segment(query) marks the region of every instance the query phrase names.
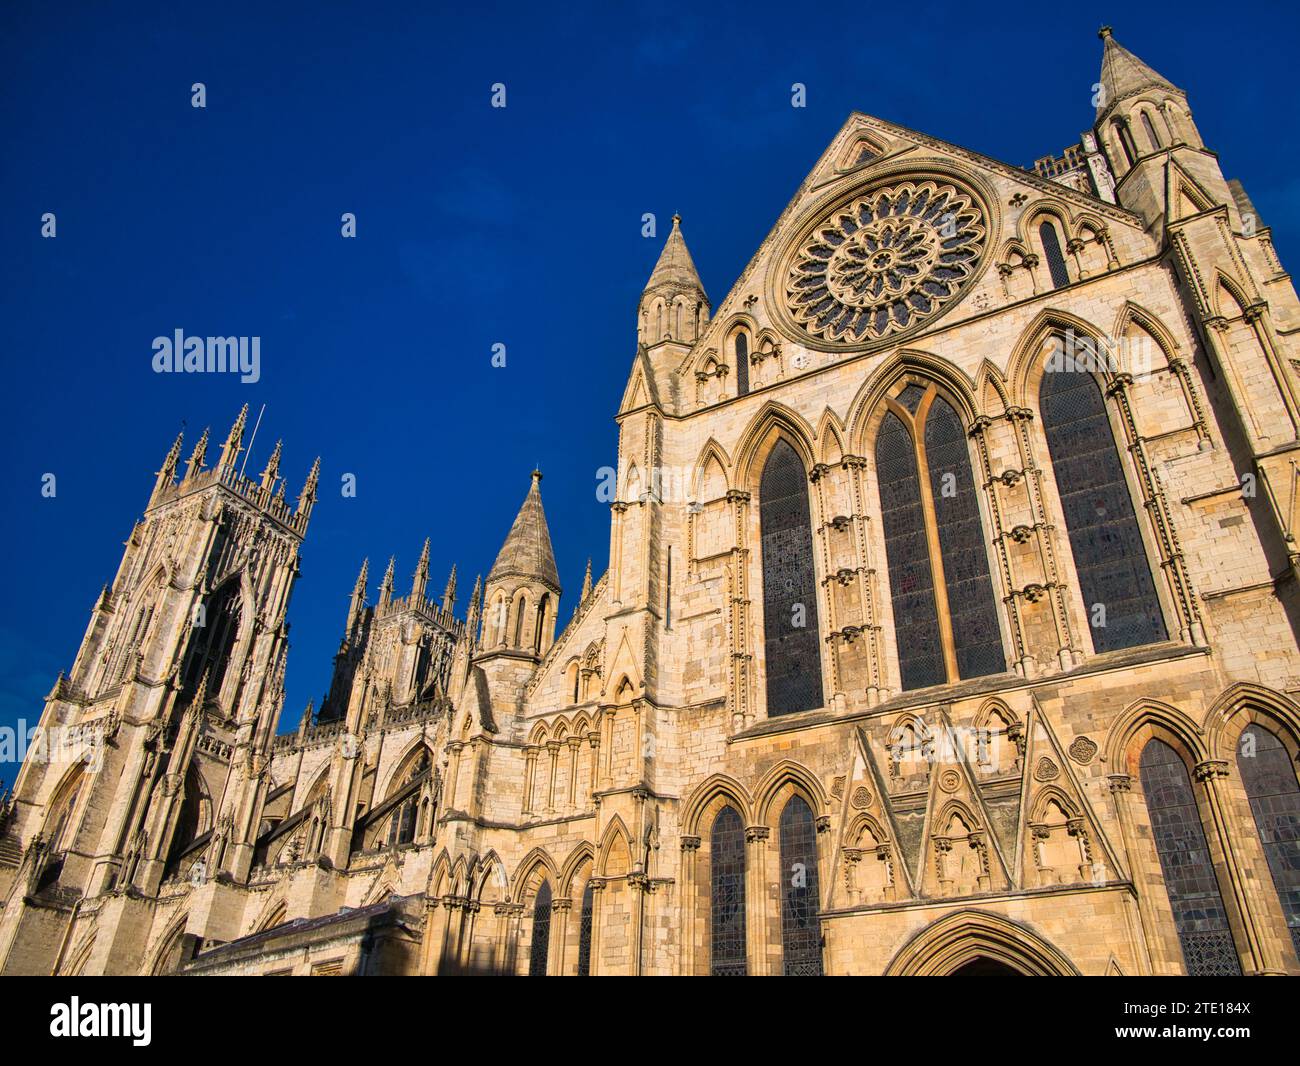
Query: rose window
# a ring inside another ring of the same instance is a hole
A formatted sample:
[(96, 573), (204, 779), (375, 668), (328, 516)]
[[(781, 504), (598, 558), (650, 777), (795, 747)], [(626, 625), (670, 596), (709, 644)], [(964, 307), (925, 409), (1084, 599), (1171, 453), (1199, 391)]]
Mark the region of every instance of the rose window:
[(809, 234), (796, 254), (788, 276), (788, 303), (797, 322), (814, 337), (851, 343), (869, 343), (912, 328), (950, 303), (970, 280), (985, 248), (986, 230), (983, 214), (971, 195), (945, 183), (907, 181), (883, 188), (836, 209)]

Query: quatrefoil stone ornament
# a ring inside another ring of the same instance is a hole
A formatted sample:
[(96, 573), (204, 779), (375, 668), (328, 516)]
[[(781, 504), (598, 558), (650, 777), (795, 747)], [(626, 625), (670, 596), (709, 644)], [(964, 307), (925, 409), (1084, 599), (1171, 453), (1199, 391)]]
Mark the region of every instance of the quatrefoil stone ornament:
[(794, 254), (787, 280), (787, 305), (797, 324), (809, 334), (821, 340), (860, 344), (879, 341), (913, 329), (951, 305), (972, 278), (985, 252), (988, 226), (975, 197), (947, 182), (901, 181), (873, 191), (835, 209), (811, 230)]

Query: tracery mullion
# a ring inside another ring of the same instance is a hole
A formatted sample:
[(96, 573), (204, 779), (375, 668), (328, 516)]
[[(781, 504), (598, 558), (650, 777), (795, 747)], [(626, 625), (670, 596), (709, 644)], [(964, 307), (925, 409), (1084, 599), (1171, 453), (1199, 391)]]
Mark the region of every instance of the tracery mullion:
[[(970, 430), (970, 435), (974, 439), (979, 463), (979, 475), (990, 517), (992, 541), (996, 548), (998, 567), (1002, 588), (1002, 599), (1007, 608), (1009, 627), (1018, 667), (1024, 673), (1027, 657), (1025, 634), (1016, 596), (1009, 552), (1006, 545), (1005, 524), (992, 473), (989, 440), (992, 419), (984, 415), (977, 417)], [(972, 470), (972, 480), (976, 476)]]
[(1029, 425), (1034, 415), (1028, 408), (1012, 407), (1005, 412), (1015, 434), (1032, 515), (1035, 522), (1037, 542), (1052, 606), (1059, 647), (1058, 658), (1062, 669), (1070, 669), (1076, 660), (1081, 658), (1081, 649), (1076, 646), (1052, 535), (1052, 524), (1049, 520), (1042, 488), (1042, 470), (1037, 461)]
[[(814, 490), (810, 492), (810, 508), (816, 511), (811, 516), (811, 526), (815, 530), (822, 557), (821, 573), (824, 575), (820, 584), (824, 591), (826, 619), (825, 632), (832, 634), (838, 629), (837, 607), (830, 583), (832, 579), (832, 564), (826, 514), (825, 483), (830, 467), (821, 463), (815, 464), (809, 479)], [(832, 647), (830, 654), (824, 657), (827, 661), (823, 667), (824, 672), (829, 674), (829, 691), (831, 697), (840, 692), (838, 652)], [(814, 591), (819, 587), (814, 569)], [(820, 643), (822, 639), (820, 628), (816, 639)]]

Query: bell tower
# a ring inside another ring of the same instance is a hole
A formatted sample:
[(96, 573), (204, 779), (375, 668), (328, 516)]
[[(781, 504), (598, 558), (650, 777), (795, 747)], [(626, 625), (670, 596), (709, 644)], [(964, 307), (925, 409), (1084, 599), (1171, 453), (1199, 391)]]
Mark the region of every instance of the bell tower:
[(298, 569), (298, 552), (317, 495), (318, 459), (294, 505), (286, 501), (279, 444), (258, 478), (245, 477), (240, 464), (248, 418), (245, 405), (225, 439), (215, 466), (208, 467), (208, 432), (201, 435), (181, 476), (178, 470), (183, 441), (179, 435), (164, 459), (144, 514), (131, 531), (117, 574), (96, 600), (83, 642), (68, 675), (59, 678), (46, 700), (39, 732), (50, 739), (50, 758), (28, 757), (15, 784), (15, 804), (5, 833), (23, 850), (6, 906), (0, 921), (0, 956), (5, 970), (49, 970), (58, 936), (51, 934), (42, 901), (67, 903), (113, 890), (152, 897), (167, 878), (206, 879), (220, 872), (240, 876), (247, 872), (270, 748), (281, 707), (288, 631), (285, 615)]

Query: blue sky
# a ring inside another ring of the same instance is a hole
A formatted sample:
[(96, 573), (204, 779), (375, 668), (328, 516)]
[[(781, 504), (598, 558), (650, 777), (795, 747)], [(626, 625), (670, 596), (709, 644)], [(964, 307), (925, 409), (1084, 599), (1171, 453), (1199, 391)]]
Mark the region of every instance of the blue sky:
[[(7, 487), (0, 608), (0, 726), (38, 718), (43, 694), (72, 660), (100, 587), (112, 577), (162, 458), (183, 420), (190, 440), (208, 423), (219, 442), (242, 402), (267, 409), (247, 469), (259, 470), (278, 437), (295, 494), (314, 455), (322, 455), (322, 493), (306, 540), (293, 605), (285, 727), (326, 687), (355, 571), (368, 554), (376, 581), (390, 553), (405, 590), (424, 537), (431, 536), (434, 591), (458, 562), (464, 601), (475, 572), (487, 570), (539, 464), (543, 493), (564, 588), (561, 622), (570, 615), (588, 554), (598, 574), (607, 561), (608, 507), (595, 498), (597, 470), (614, 460), (616, 409), (635, 347), (635, 305), (675, 210), (715, 307), (849, 112), (860, 109), (1021, 166), (1072, 143), (1089, 123), (1101, 51), (1096, 27), (1114, 21), (1116, 38), (1189, 93), (1194, 116), (1229, 177), (1241, 177), (1286, 264), (1300, 251), (1293, 56), (1298, 17), (1280, 6), (1183, 9), (1177, 22), (1127, 5), (1026, 14), (1007, 7), (754, 4), (708, 10), (657, 4), (463, 5), (455, 12), (431, 4), (59, 5), (8, 2), (0, 19), (0, 204), (0, 337), (10, 400), (0, 430)], [(261, 337), (262, 377), (258, 384), (151, 372), (152, 338), (176, 330)], [(1249, 41), (1235, 75), (1222, 77), (1223, 45)], [(640, 236), (644, 212), (660, 218), (659, 239)], [(340, 237), (341, 213), (356, 213), (358, 238)], [(792, 82), (807, 85), (807, 108), (790, 107)], [(507, 85), (507, 108), (488, 106), (494, 82)], [(57, 238), (39, 237), (43, 213), (56, 213)], [(206, 84), (207, 108), (191, 107), (192, 83)], [(357, 475), (356, 498), (338, 492), (343, 473)], [(41, 476), (57, 475), (57, 497), (41, 496)], [(505, 369), (490, 366), (495, 343), (508, 346)]]

